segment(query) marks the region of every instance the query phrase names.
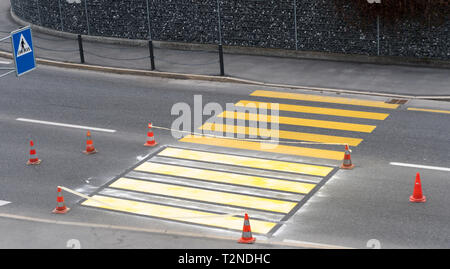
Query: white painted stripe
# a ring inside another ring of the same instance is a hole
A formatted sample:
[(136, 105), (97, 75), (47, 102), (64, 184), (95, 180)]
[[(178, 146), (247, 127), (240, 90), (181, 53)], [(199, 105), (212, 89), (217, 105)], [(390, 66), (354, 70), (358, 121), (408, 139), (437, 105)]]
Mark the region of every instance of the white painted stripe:
[(0, 64), (9, 64), (12, 62), (6, 61), (0, 61)]
[(431, 166), (415, 164), (402, 163), (396, 162), (390, 162), (390, 165), (399, 166), (407, 167), (418, 168), (426, 169), (437, 170), (450, 172), (450, 168), (442, 167)]
[(57, 126), (73, 128), (90, 130), (91, 131), (95, 131), (113, 133), (117, 130), (99, 128), (86, 126), (76, 125), (70, 124), (60, 123), (45, 121), (37, 120), (22, 118), (17, 118), (16, 120), (24, 122), (36, 123), (41, 124)]
[(10, 203), (12, 202), (1, 200), (0, 201), (0, 206), (2, 206)]

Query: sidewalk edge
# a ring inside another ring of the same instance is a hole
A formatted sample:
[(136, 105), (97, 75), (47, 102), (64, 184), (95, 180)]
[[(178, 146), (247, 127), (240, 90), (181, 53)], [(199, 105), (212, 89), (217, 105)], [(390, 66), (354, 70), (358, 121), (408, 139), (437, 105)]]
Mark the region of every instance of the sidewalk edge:
[[(135, 75), (175, 79), (195, 80), (204, 81), (228, 83), (233, 83), (253, 85), (267, 87), (291, 89), (315, 91), (318, 92), (331, 92), (339, 94), (348, 94), (367, 95), (383, 97), (413, 99), (450, 99), (450, 96), (431, 96), (409, 95), (363, 91), (339, 89), (303, 86), (282, 84), (268, 83), (243, 79), (224, 76), (216, 76), (180, 73), (153, 71), (133, 69), (101, 66), (64, 62), (40, 58), (36, 58), (36, 62), (40, 64), (64, 68), (77, 69), (111, 73), (127, 75)], [(12, 59), (11, 53), (0, 51), (0, 57)]]

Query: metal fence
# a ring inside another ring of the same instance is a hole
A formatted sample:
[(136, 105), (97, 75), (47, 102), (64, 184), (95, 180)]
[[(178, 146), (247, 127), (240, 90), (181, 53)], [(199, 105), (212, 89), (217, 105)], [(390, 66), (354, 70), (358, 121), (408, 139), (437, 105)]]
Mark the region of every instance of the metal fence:
[[(336, 15), (332, 0), (175, 0), (123, 0), (119, 1), (103, 0), (11, 0), (13, 11), (23, 19), (37, 25), (78, 34), (136, 39), (167, 41), (176, 41), (180, 42), (269, 48), (369, 55), (418, 57), (425, 58), (450, 59), (448, 48), (450, 22), (442, 26), (425, 27), (409, 22), (399, 22), (395, 29), (389, 29), (383, 22), (383, 18), (378, 17), (362, 25), (350, 24)], [(355, 21), (365, 19), (355, 14)]]

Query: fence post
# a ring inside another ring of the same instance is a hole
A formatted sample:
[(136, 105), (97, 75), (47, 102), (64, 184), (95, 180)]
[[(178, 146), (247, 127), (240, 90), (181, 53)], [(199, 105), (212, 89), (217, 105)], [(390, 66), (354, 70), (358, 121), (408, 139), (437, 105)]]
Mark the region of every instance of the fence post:
[(218, 27), (219, 43), (218, 47), (219, 51), (220, 72), (220, 76), (224, 76), (225, 72), (224, 71), (223, 50), (222, 42), (221, 23), (220, 4), (219, 0), (217, 0), (217, 5), (218, 23)]
[(224, 70), (223, 52), (223, 49), (222, 44), (219, 44), (219, 54), (220, 70), (220, 75), (223, 76), (225, 75)]
[(152, 71), (155, 70), (154, 53), (153, 48), (153, 44), (152, 40), (149, 40), (148, 42), (149, 46), (150, 60), (151, 65), (151, 69)]
[(147, 14), (148, 32), (148, 37), (149, 39), (148, 44), (150, 57), (151, 69), (152, 71), (155, 70), (154, 53), (152, 38), (151, 31), (150, 13), (150, 9), (149, 0), (146, 0), (147, 8)]
[(78, 36), (78, 43), (79, 47), (80, 59), (81, 63), (85, 64), (84, 53), (82, 41), (82, 37), (79, 33)]

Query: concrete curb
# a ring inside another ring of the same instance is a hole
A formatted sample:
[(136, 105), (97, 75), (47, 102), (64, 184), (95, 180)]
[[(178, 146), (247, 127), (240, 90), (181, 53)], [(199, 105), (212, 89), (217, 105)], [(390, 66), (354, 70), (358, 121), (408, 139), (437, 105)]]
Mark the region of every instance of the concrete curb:
[[(274, 57), (320, 60), (334, 61), (364, 63), (391, 65), (400, 65), (435, 68), (450, 68), (450, 61), (426, 58), (419, 58), (388, 56), (375, 56), (351, 54), (347, 54), (307, 51), (301, 51), (280, 49), (251, 47), (229, 46), (223, 46), (224, 53)], [(194, 51), (218, 51), (218, 46), (215, 44), (204, 44), (188, 43), (157, 41), (153, 41), (153, 45), (157, 48), (181, 50)], [(108, 37), (83, 35), (83, 40), (94, 42), (134, 46), (148, 46), (148, 40), (129, 39)], [(47, 34), (72, 39), (77, 39), (77, 34), (59, 31), (29, 23), (20, 18), (13, 13), (12, 9), (10, 9), (10, 14), (13, 20), (20, 25), (30, 25), (31, 29)]]
[[(367, 95), (393, 98), (416, 99), (450, 99), (450, 96), (418, 96), (384, 93), (350, 90), (302, 86), (292, 85), (267, 83), (230, 77), (190, 74), (153, 71), (111, 67), (63, 62), (39, 58), (36, 58), (36, 63), (63, 68), (77, 69), (111, 73), (129, 75), (135, 75), (175, 79), (195, 80), (204, 81), (228, 83), (233, 83), (253, 85), (267, 87), (292, 89), (325, 92), (332, 92), (340, 94), (350, 94)], [(11, 53), (4, 52), (0, 51), (0, 57), (12, 59)]]

